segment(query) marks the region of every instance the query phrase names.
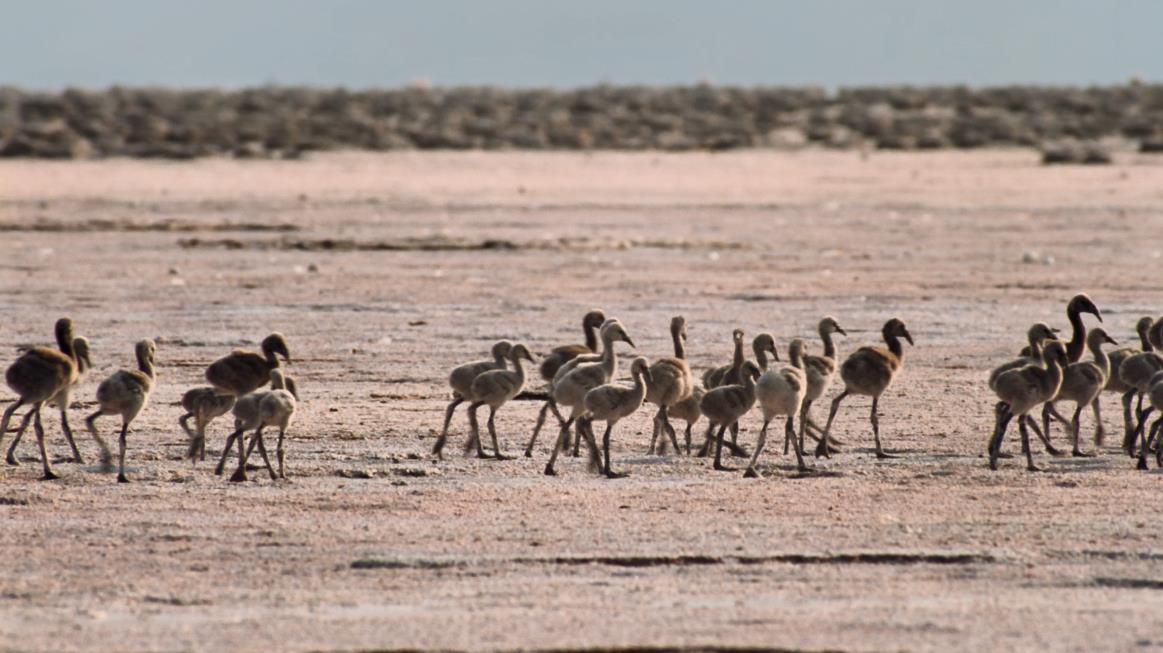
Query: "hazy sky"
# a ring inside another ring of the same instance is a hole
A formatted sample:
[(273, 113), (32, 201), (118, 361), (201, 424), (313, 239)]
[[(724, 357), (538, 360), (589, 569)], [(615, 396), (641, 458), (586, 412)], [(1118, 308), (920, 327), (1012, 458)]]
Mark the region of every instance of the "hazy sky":
[(0, 42), (0, 83), (37, 88), (110, 85), (235, 86), (271, 83), (360, 87), (397, 86), (421, 79), (437, 85), (484, 84), (569, 87), (599, 83), (683, 84), (701, 81), (751, 85), (818, 84), (827, 86), (890, 83), (967, 83), (977, 85), (1022, 82), (1078, 84), (1123, 82), (1135, 74), (1149, 80), (1163, 79), (1163, 0), (703, 0), (410, 0), (0, 0), (5, 27)]

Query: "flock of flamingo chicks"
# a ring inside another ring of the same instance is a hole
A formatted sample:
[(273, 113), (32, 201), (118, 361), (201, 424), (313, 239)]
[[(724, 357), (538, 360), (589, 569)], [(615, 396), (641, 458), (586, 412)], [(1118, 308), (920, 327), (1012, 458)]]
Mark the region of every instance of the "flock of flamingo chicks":
[[(1013, 418), (1017, 419), (1028, 470), (1037, 471), (1030, 446), (1029, 431), (1033, 430), (1049, 454), (1056, 456), (1064, 455), (1049, 442), (1051, 418), (1062, 423), (1071, 433), (1073, 456), (1094, 456), (1080, 448), (1080, 414), (1089, 406), (1094, 412), (1096, 446), (1103, 445), (1105, 434), (1101, 413), (1100, 395), (1104, 392), (1120, 393), (1124, 412), (1123, 452), (1138, 458), (1137, 469), (1147, 470), (1147, 455), (1154, 449), (1157, 465), (1163, 466), (1163, 446), (1159, 445), (1158, 436), (1163, 426), (1163, 318), (1141, 317), (1135, 325), (1141, 348), (1125, 347), (1108, 352), (1103, 350), (1104, 344), (1119, 345), (1101, 327), (1088, 331), (1080, 315), (1087, 312), (1102, 322), (1100, 310), (1086, 294), (1078, 294), (1069, 301), (1066, 313), (1072, 329), (1072, 338), (1063, 344), (1057, 337), (1058, 330), (1044, 323), (1035, 323), (1028, 329), (1028, 343), (1018, 358), (993, 369), (987, 381), (999, 400), (995, 407), (996, 424), (988, 446), (989, 466), (996, 471), (1003, 438)], [(1056, 402), (1075, 402), (1073, 417), (1068, 420), (1057, 411)], [(1029, 413), (1039, 406), (1043, 408), (1041, 429)], [(1146, 429), (1146, 420), (1154, 410), (1161, 415)], [(1081, 360), (1087, 349), (1093, 360)], [(1145, 398), (1150, 406), (1142, 406)]]
[[(209, 364), (204, 375), (211, 385), (192, 389), (183, 395), (182, 404), (187, 412), (178, 420), (189, 437), (188, 457), (194, 461), (205, 459), (205, 429), (211, 420), (232, 410), (236, 426), (226, 443), (215, 473), (221, 475), (232, 444), (237, 440), (238, 466), (231, 481), (246, 481), (246, 462), (256, 445), (272, 479), (285, 478), (284, 438), (296, 408), (297, 394), (294, 380), (282, 373), (277, 355), (289, 362), (290, 357), (284, 336), (275, 332), (262, 341), (262, 354), (238, 350)], [(71, 319), (61, 317), (54, 326), (58, 349), (37, 346), (24, 352), (6, 371), (6, 382), (18, 397), (4, 412), (0, 422), (0, 442), (8, 432), (11, 419), (20, 406), (29, 406), (6, 453), (8, 465), (19, 465), (15, 451), (30, 422), (35, 431), (46, 481), (57, 478), (47, 452), (41, 413), (43, 405), (54, 405), (60, 409), (62, 430), (71, 449), (73, 462), (84, 464), (67, 419), (71, 396), (92, 367), (88, 339), (75, 336)], [(125, 462), (129, 426), (147, 404), (158, 377), (154, 366), (155, 342), (143, 339), (134, 346), (138, 369), (121, 369), (100, 382), (96, 392), (98, 409), (86, 418), (86, 427), (100, 448), (102, 469), (112, 470), (111, 451), (96, 430), (95, 420), (102, 415), (120, 415), (122, 422), (119, 439), (118, 483), (126, 483)], [(261, 432), (267, 426), (280, 429), (276, 449), (278, 473), (271, 464)], [(244, 431), (254, 429), (248, 446), (244, 447)], [(188, 428), (189, 418), (195, 418), (195, 430)], [(269, 383), (271, 390), (260, 390)]]
[[(877, 413), (878, 400), (902, 368), (905, 356), (901, 339), (914, 343), (903, 321), (893, 317), (882, 328), (884, 347), (862, 347), (839, 364), (832, 335), (846, 333), (832, 316), (823, 318), (817, 327), (824, 346), (823, 355), (808, 355), (803, 339), (789, 342), (787, 363), (781, 363), (774, 337), (768, 333), (758, 334), (751, 344), (757, 361), (745, 360), (743, 330), (733, 331), (734, 355), (731, 363), (707, 371), (697, 384), (685, 356), (686, 322), (682, 316), (673, 317), (670, 327), (675, 356), (650, 360), (640, 356), (631, 361), (632, 387), (614, 383), (618, 362), (615, 342), (634, 343), (621, 322), (595, 309), (582, 318), (586, 344), (557, 347), (540, 363), (539, 373), (549, 384), (548, 396), (524, 455), (531, 457), (535, 443), (550, 411), (561, 426), (543, 473), (555, 476), (558, 453), (569, 449), (573, 428), (573, 453), (576, 457), (583, 439), (589, 450), (590, 468), (614, 479), (626, 475), (613, 469), (609, 449), (613, 427), (647, 402), (657, 405), (649, 453), (665, 451), (668, 439), (677, 452), (682, 450), (670, 417), (686, 420), (685, 452), (691, 454), (691, 428), (703, 416), (709, 424), (699, 455), (708, 457), (713, 447), (714, 469), (732, 471), (721, 460), (725, 445), (735, 455), (746, 456), (746, 450), (737, 443), (738, 421), (758, 404), (764, 422), (745, 476), (759, 476), (756, 463), (765, 445), (769, 425), (775, 418), (785, 417), (784, 452), (794, 448), (799, 471), (809, 471), (803, 455), (805, 434), (816, 440), (815, 455), (830, 456), (838, 445), (829, 433), (841, 401), (852, 393), (872, 397), (871, 421), (878, 458), (891, 457), (881, 446)], [(504, 459), (493, 422), (498, 409), (522, 392), (528, 378), (522, 362), (534, 362), (526, 345), (501, 340), (492, 347), (492, 358), (455, 367), (448, 378), (454, 396), (446, 411), (443, 428), (432, 453), (441, 456), (454, 410), (467, 401), (471, 433), (464, 449), (484, 458)], [(811, 418), (810, 409), (832, 383), (838, 369), (845, 389), (833, 399), (827, 423), (822, 429)], [(492, 455), (483, 451), (477, 411), (486, 404), (490, 410), (487, 425), (493, 448)], [(594, 421), (606, 422), (600, 450), (592, 427)], [(724, 441), (726, 430), (732, 430), (731, 442)]]
[[(615, 425), (648, 402), (657, 406), (648, 453), (665, 453), (668, 444), (691, 455), (693, 425), (705, 416), (708, 426), (697, 455), (714, 457), (713, 469), (731, 471), (722, 461), (724, 447), (737, 457), (749, 455), (737, 439), (739, 421), (757, 404), (764, 421), (744, 476), (759, 477), (757, 465), (771, 421), (784, 417), (784, 454), (793, 449), (800, 472), (811, 471), (804, 458), (805, 436), (815, 440), (815, 456), (830, 456), (843, 444), (830, 434), (840, 403), (852, 394), (872, 397), (870, 419), (877, 458), (892, 458), (881, 445), (877, 402), (904, 366), (902, 339), (913, 345), (913, 338), (900, 318), (889, 319), (882, 328), (883, 346), (862, 346), (840, 362), (832, 336), (846, 333), (833, 317), (824, 317), (817, 326), (824, 353), (812, 356), (802, 338), (791, 340), (783, 363), (772, 334), (760, 333), (752, 342), (755, 361), (746, 360), (744, 331), (733, 331), (734, 355), (730, 363), (706, 371), (698, 383), (686, 359), (686, 321), (681, 315), (670, 320), (674, 355), (650, 361), (641, 355), (631, 361), (632, 386), (614, 383), (618, 367), (617, 342), (635, 346), (623, 323), (593, 309), (582, 318), (586, 344), (559, 346), (542, 359), (538, 372), (548, 384), (548, 394), (524, 454), (531, 458), (538, 436), (552, 412), (560, 428), (543, 473), (555, 476), (558, 454), (571, 450), (576, 457), (584, 440), (590, 469), (613, 479), (627, 475), (612, 468), (609, 443)], [(1153, 450), (1160, 467), (1163, 463), (1163, 321), (1144, 316), (1135, 325), (1142, 345), (1106, 352), (1102, 346), (1116, 343), (1101, 327), (1088, 331), (1080, 315), (1087, 312), (1102, 322), (1100, 311), (1086, 294), (1078, 294), (1066, 306), (1073, 337), (1065, 343), (1058, 339), (1058, 330), (1040, 321), (1028, 329), (1028, 344), (1015, 359), (992, 370), (987, 383), (997, 396), (995, 428), (988, 444), (989, 466), (996, 471), (1004, 436), (1016, 416), (1028, 470), (1036, 471), (1028, 433), (1032, 430), (1052, 456), (1064, 455), (1050, 441), (1051, 418), (1064, 424), (1071, 434), (1073, 456), (1092, 456), (1080, 448), (1080, 417), (1087, 406), (1095, 413), (1095, 445), (1103, 444), (1104, 434), (1099, 397), (1105, 391), (1120, 393), (1124, 409), (1124, 451), (1138, 460), (1138, 469), (1147, 469), (1147, 455)], [(220, 476), (235, 445), (239, 463), (230, 481), (246, 481), (247, 460), (256, 446), (272, 479), (286, 478), (284, 440), (299, 400), (294, 379), (282, 373), (279, 357), (290, 362), (285, 336), (274, 332), (261, 342), (261, 353), (237, 350), (211, 363), (204, 374), (210, 385), (185, 392), (179, 422), (189, 437), (187, 456), (194, 462), (206, 459), (206, 428), (215, 418), (232, 411), (234, 422), (215, 471)], [(7, 385), (18, 395), (0, 419), (0, 443), (19, 407), (28, 406), (6, 455), (8, 464), (17, 466), (16, 447), (31, 424), (35, 432), (46, 479), (56, 479), (47, 451), (40, 409), (47, 404), (57, 407), (74, 462), (84, 463), (68, 421), (70, 398), (92, 367), (88, 340), (74, 335), (72, 321), (62, 317), (54, 327), (58, 348), (37, 347), (27, 350), (6, 370)], [(524, 364), (536, 362), (527, 345), (501, 340), (492, 347), (491, 358), (460, 365), (448, 375), (453, 396), (432, 453), (441, 458), (456, 407), (467, 402), (471, 433), (464, 448), (482, 458), (504, 459), (495, 426), (496, 411), (522, 393), (528, 380)], [(134, 345), (138, 368), (117, 371), (99, 384), (96, 394), (98, 409), (84, 420), (101, 451), (102, 468), (112, 470), (112, 454), (94, 426), (97, 417), (120, 415), (118, 482), (128, 482), (125, 472), (126, 440), (130, 425), (146, 405), (157, 379), (152, 340), (142, 340)], [(811, 407), (829, 388), (838, 372), (844, 389), (833, 398), (824, 427), (812, 420)], [(481, 406), (489, 406), (487, 425), (493, 452), (484, 450), (477, 413)], [(275, 471), (262, 436), (265, 428), (278, 428)], [(1075, 402), (1072, 419), (1064, 418), (1056, 408), (1059, 401)], [(671, 417), (686, 421), (684, 445), (680, 445)], [(592, 426), (595, 421), (606, 423), (600, 448)], [(1030, 413), (1042, 407), (1041, 428)], [(1147, 429), (1146, 420), (1154, 410), (1161, 414)], [(1088, 349), (1093, 360), (1081, 360)]]
[[(615, 342), (633, 343), (622, 323), (595, 309), (582, 319), (586, 344), (557, 347), (541, 362), (539, 372), (550, 388), (524, 455), (529, 458), (550, 411), (557, 418), (560, 430), (543, 473), (555, 476), (558, 452), (569, 451), (573, 427), (573, 456), (584, 439), (588, 447), (590, 468), (612, 478), (625, 476), (611, 467), (609, 444), (614, 425), (649, 402), (657, 406), (648, 453), (665, 452), (668, 440), (677, 451), (682, 451), (670, 418), (686, 420), (685, 453), (691, 454), (692, 425), (704, 416), (709, 423), (699, 456), (714, 454), (713, 469), (731, 471), (721, 460), (724, 446), (734, 455), (748, 455), (737, 439), (739, 420), (758, 404), (763, 424), (744, 476), (759, 477), (756, 463), (766, 443), (768, 427), (774, 418), (785, 417), (784, 455), (793, 448), (800, 473), (811, 470), (804, 461), (805, 434), (816, 441), (815, 456), (830, 456), (840, 443), (830, 432), (841, 401), (852, 394), (872, 397), (870, 416), (877, 458), (892, 458), (881, 445), (877, 402), (902, 368), (905, 353), (900, 339), (914, 343), (903, 321), (893, 317), (881, 328), (885, 346), (863, 346), (839, 363), (832, 334), (847, 335), (833, 317), (822, 318), (817, 328), (824, 347), (823, 355), (809, 355), (802, 339), (789, 341), (787, 362), (781, 363), (772, 334), (762, 333), (753, 339), (754, 362), (745, 360), (743, 331), (735, 329), (733, 362), (704, 372), (701, 384), (696, 382), (685, 356), (686, 321), (678, 315), (670, 323), (675, 355), (653, 361), (638, 356), (631, 364), (633, 386), (614, 384), (618, 361)], [(995, 428), (988, 443), (989, 467), (997, 469), (1003, 438), (1016, 416), (1029, 471), (1035, 471), (1028, 431), (1033, 430), (1052, 456), (1064, 455), (1050, 442), (1050, 419), (1062, 422), (1071, 434), (1074, 456), (1093, 456), (1079, 447), (1080, 413), (1089, 405), (1095, 413), (1095, 445), (1102, 445), (1104, 436), (1099, 398), (1103, 391), (1120, 393), (1124, 409), (1124, 450), (1146, 470), (1148, 452), (1155, 450), (1158, 465), (1163, 466), (1163, 447), (1156, 444), (1163, 427), (1163, 319), (1142, 318), (1136, 323), (1142, 349), (1127, 347), (1106, 353), (1102, 346), (1117, 343), (1101, 327), (1088, 332), (1080, 314), (1091, 313), (1101, 322), (1101, 312), (1086, 294), (1075, 295), (1067, 305), (1067, 316), (1073, 332), (1070, 342), (1058, 341), (1058, 330), (1040, 322), (1028, 329), (1028, 345), (1018, 357), (991, 371), (988, 387), (997, 395)], [(453, 396), (433, 452), (441, 456), (455, 407), (467, 401), (471, 432), (464, 451), (475, 450), (478, 457), (504, 459), (493, 424), (496, 410), (522, 392), (527, 380), (523, 361), (534, 362), (526, 346), (502, 340), (493, 345), (492, 358), (457, 366), (448, 377)], [(832, 399), (828, 419), (822, 428), (812, 419), (810, 408), (829, 388), (838, 370), (844, 389)], [(487, 425), (494, 453), (484, 452), (476, 410), (487, 405), (490, 410)], [(1075, 402), (1073, 417), (1068, 420), (1057, 411), (1057, 402)], [(606, 422), (600, 450), (592, 426), (595, 421)], [(1043, 424), (1040, 428), (1029, 413), (1041, 406)], [(1144, 423), (1154, 409), (1161, 413), (1148, 430)], [(1080, 360), (1088, 348), (1094, 360)], [(729, 428), (732, 440), (723, 440)]]

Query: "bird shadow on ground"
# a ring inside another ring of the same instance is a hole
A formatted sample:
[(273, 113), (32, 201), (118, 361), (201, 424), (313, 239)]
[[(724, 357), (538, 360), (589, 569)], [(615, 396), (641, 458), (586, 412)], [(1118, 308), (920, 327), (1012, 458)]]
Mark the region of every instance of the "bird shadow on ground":
[(846, 477), (845, 473), (837, 471), (812, 467), (806, 470), (799, 470), (795, 465), (785, 464), (761, 464), (756, 466), (757, 471), (765, 478), (785, 478), (791, 480), (833, 478)]
[(1060, 473), (1097, 473), (1125, 467), (1133, 469), (1135, 465), (1135, 461), (1124, 456), (1120, 457), (1071, 457), (1067, 456), (1040, 460), (1035, 456), (1035, 462), (1041, 466), (1044, 471)]
[(826, 470), (814, 468), (804, 471), (794, 470), (785, 477), (795, 480), (802, 479), (825, 478), (837, 478), (846, 477), (845, 473), (833, 470)]
[[(76, 466), (72, 457), (61, 455), (53, 455), (51, 458), (51, 463), (54, 467), (61, 466), (67, 466), (66, 469), (72, 468), (86, 473), (99, 474), (107, 474), (116, 472), (116, 466), (111, 461), (91, 463)], [(18, 456), (17, 459), (21, 466), (38, 468), (41, 462), (39, 458), (31, 456)], [(127, 467), (127, 472), (131, 469)]]
[[(935, 454), (927, 450), (908, 448), (910, 449), (890, 449), (886, 448), (885, 452), (890, 456), (889, 460), (900, 458), (907, 461), (930, 459), (945, 457), (959, 457), (961, 454)], [(850, 454), (860, 454), (875, 457), (876, 452), (874, 447), (864, 447), (854, 448), (850, 446), (843, 449), (839, 455)]]

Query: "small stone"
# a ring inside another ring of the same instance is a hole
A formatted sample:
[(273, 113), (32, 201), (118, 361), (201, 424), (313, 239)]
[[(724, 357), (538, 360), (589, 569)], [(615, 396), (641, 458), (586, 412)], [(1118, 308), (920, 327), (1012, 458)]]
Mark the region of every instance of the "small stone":
[(372, 469), (341, 469), (336, 472), (336, 475), (342, 478), (357, 479), (371, 479), (377, 476), (376, 470)]
[(400, 467), (393, 470), (396, 475), (400, 476), (420, 478), (421, 477), (435, 476), (440, 474), (439, 470), (434, 468), (418, 467)]

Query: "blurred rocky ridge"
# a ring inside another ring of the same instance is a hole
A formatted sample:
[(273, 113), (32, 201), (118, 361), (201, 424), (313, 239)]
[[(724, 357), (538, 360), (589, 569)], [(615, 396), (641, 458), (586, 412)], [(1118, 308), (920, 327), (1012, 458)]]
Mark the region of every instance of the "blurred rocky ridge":
[(1100, 162), (1108, 141), (1130, 142), (1145, 151), (1163, 151), (1163, 85), (1133, 83), (1121, 86), (1083, 88), (1018, 86), (974, 89), (966, 87), (891, 87), (845, 88), (831, 94), (819, 88), (739, 88), (704, 85), (685, 87), (593, 87), (574, 90), (508, 90), (488, 87), (420, 88), (363, 91), (268, 87), (231, 91), (115, 87), (104, 91), (29, 92), (0, 87), (0, 156), (53, 158), (130, 157), (185, 159), (207, 156), (294, 158), (307, 151), (337, 149), (524, 149), (717, 150), (764, 147), (790, 149), (811, 145), (832, 148), (926, 149), (1019, 146), (1042, 148), (1048, 162)]

